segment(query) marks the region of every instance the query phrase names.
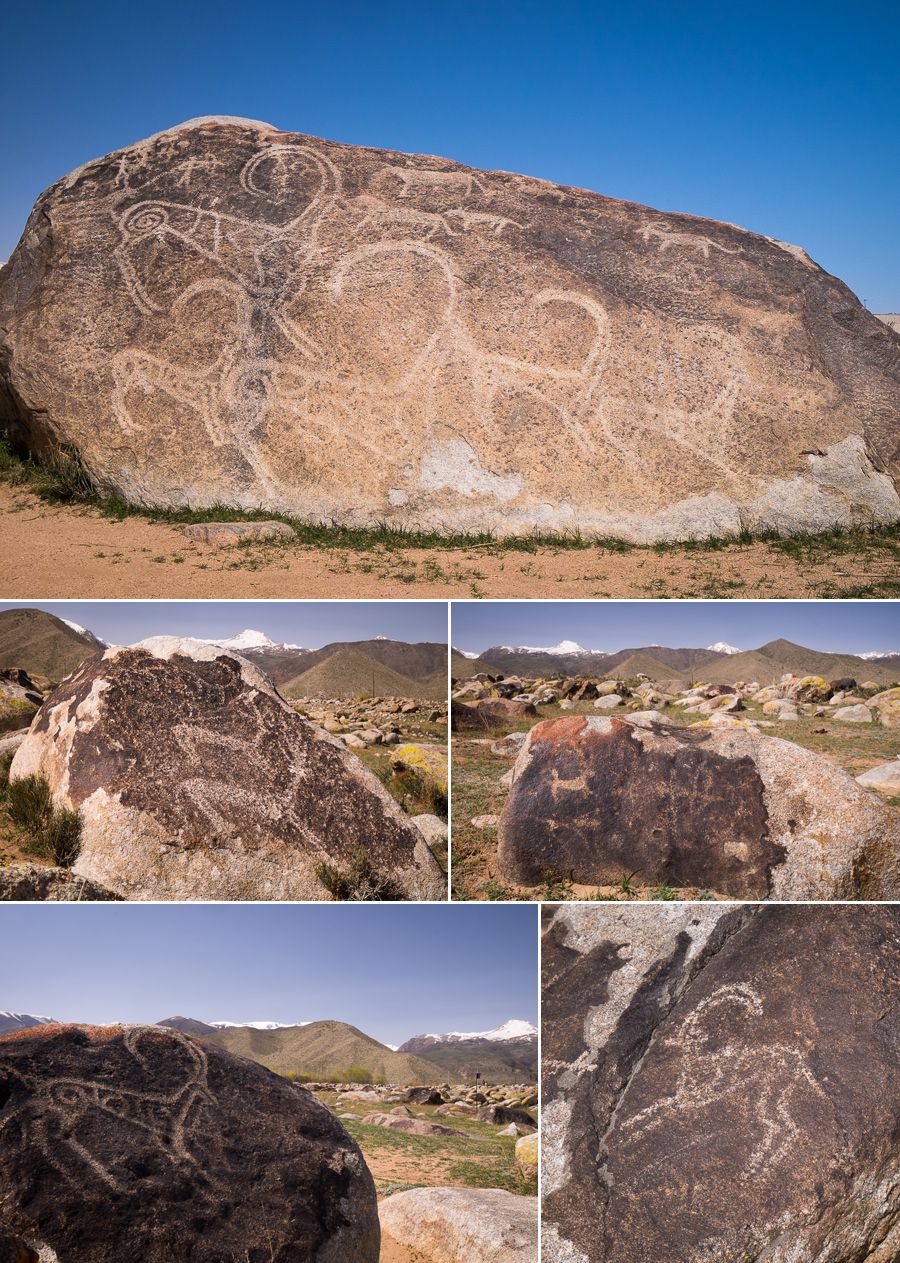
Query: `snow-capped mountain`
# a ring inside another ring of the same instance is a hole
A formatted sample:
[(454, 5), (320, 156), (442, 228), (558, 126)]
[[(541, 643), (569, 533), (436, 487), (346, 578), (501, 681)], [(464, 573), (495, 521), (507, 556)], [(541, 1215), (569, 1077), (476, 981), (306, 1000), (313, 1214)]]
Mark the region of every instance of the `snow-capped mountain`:
[(310, 1024), (305, 1022), (283, 1023), (268, 1021), (235, 1022), (222, 1020), (207, 1023), (216, 1029), (235, 1028), (250, 1028), (258, 1030), (272, 1030), (287, 1029)]
[(237, 651), (260, 650), (305, 650), (306, 647), (296, 644), (274, 642), (266, 633), (253, 629), (244, 629), (235, 635), (227, 638), (198, 638), (203, 643), (213, 644), (226, 649)]
[(38, 1026), (54, 1023), (56, 1019), (51, 1017), (5, 1011), (0, 1011), (0, 1035), (5, 1035), (16, 1031), (23, 1030)]
[(75, 622), (64, 617), (60, 620), (77, 633), (85, 637), (99, 647), (104, 649), (109, 647), (108, 642), (102, 639), (90, 630)]
[(882, 650), (877, 651), (871, 651), (851, 655), (864, 660), (870, 660), (888, 657), (900, 656), (900, 651), (896, 650), (892, 651)]
[(554, 654), (586, 654), (602, 656), (608, 656), (604, 651), (600, 651), (587, 649), (572, 640), (564, 640), (553, 646), (549, 647), (515, 646), (505, 645), (500, 647), (505, 651), (515, 653)]
[(434, 1033), (413, 1037), (419, 1040), (426, 1040), (443, 1043), (450, 1043), (463, 1041), (480, 1040), (499, 1042), (509, 1040), (537, 1038), (537, 1028), (527, 1021), (511, 1019), (502, 1025), (489, 1031), (475, 1032), (453, 1032), (438, 1034)]
[(458, 653), (463, 657), (470, 660), (475, 660), (481, 657), (479, 653), (454, 648), (454, 652)]
[(727, 643), (720, 641), (705, 647), (710, 651), (721, 653), (728, 655), (735, 655), (744, 651)]
[(400, 1046), (399, 1052), (413, 1053), (443, 1067), (447, 1072), (472, 1077), (477, 1073), (489, 1081), (519, 1081), (536, 1077), (537, 1068), (538, 1032), (532, 1023), (517, 1019), (511, 1019), (490, 1031), (433, 1033), (415, 1036)]

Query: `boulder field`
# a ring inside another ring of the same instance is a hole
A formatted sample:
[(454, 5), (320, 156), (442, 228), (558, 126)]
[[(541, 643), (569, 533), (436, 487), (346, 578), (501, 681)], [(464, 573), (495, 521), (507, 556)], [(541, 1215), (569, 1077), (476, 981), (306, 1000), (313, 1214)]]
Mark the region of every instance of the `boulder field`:
[(197, 118), (83, 165), (42, 193), (0, 278), (0, 428), (40, 457), (59, 447), (78, 457), (97, 486), (144, 505), (263, 509), (319, 522), (507, 534), (573, 530), (646, 542), (767, 528), (788, 532), (898, 520), (898, 336), (799, 248), (722, 222), (670, 213), (507, 172), (475, 170), (447, 159), (337, 144), (244, 118)]
[(541, 1146), (543, 1211), (543, 1263), (700, 1263), (746, 1260), (786, 1263), (886, 1263), (900, 1257), (900, 1167), (896, 1138), (900, 1064), (900, 1013), (895, 1002), (900, 975), (900, 911), (894, 906), (695, 906), (564, 906), (547, 917), (542, 953), (543, 1125)]
[(56, 804), (80, 810), (83, 841), (73, 872), (131, 899), (312, 899), (328, 897), (315, 871), (323, 861), (340, 868), (363, 851), (373, 870), (407, 899), (445, 898), (445, 880), (421, 833), (381, 784), (343, 743), (293, 712), (261, 670), (233, 653), (197, 641), (160, 637), (91, 657), (45, 700), (11, 765), (11, 780), (37, 773), (48, 780)]
[(533, 886), (555, 872), (583, 884), (608, 884), (629, 872), (644, 881), (694, 887), (741, 899), (896, 899), (900, 893), (900, 833), (893, 813), (879, 800), (831, 762), (789, 741), (765, 735), (753, 728), (683, 728), (651, 720), (575, 715), (542, 721), (532, 727), (511, 771), (509, 795), (501, 816), (498, 839), (500, 872), (515, 882)]
[(378, 1263), (380, 1234), (374, 1183), (359, 1149), (332, 1113), (308, 1092), (256, 1064), (175, 1031), (152, 1027), (91, 1027), (47, 1025), (0, 1037), (0, 1180), (4, 1193), (0, 1207), (0, 1250), (32, 1250), (35, 1258), (115, 1263), (126, 1258), (152, 1263), (280, 1260), (289, 1263)]

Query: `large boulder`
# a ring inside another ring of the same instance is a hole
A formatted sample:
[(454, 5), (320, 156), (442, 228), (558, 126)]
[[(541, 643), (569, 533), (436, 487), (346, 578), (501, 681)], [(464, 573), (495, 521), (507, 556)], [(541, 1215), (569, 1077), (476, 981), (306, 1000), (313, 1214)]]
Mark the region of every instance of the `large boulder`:
[(385, 1246), (393, 1244), (410, 1251), (410, 1257), (434, 1263), (538, 1263), (538, 1198), (513, 1194), (500, 1189), (443, 1188), (420, 1188), (393, 1194), (380, 1202), (379, 1207)]
[(173, 1030), (156, 1027), (84, 1027), (48, 1025), (0, 1038), (0, 1186), (0, 1234), (22, 1238), (44, 1258), (111, 1263), (130, 1258), (147, 1263), (283, 1260), (292, 1263), (378, 1263), (380, 1238), (374, 1183), (359, 1149), (330, 1111), (307, 1092), (258, 1065)]
[(362, 1120), (365, 1124), (383, 1127), (387, 1129), (400, 1131), (409, 1134), (430, 1137), (449, 1137), (466, 1138), (468, 1133), (420, 1118), (396, 1116), (392, 1113), (376, 1112), (365, 1116)]
[(543, 1263), (704, 1263), (761, 1259), (769, 1263), (887, 1263), (900, 1257), (900, 1165), (896, 1137), (900, 1066), (900, 1010), (894, 1001), (900, 976), (900, 910), (886, 906), (758, 906), (738, 908), (695, 906), (565, 906), (551, 916), (542, 949), (543, 1099)]
[(607, 884), (630, 872), (643, 881), (708, 889), (731, 897), (788, 899), (895, 898), (900, 894), (900, 828), (894, 815), (833, 763), (791, 742), (765, 735), (750, 727), (720, 729), (631, 724), (626, 718), (568, 716), (535, 724), (512, 770), (510, 791), (501, 818), (498, 841), (500, 873), (516, 883), (538, 884), (553, 872), (584, 884)]
[(371, 869), (403, 898), (444, 898), (445, 880), (423, 837), (380, 783), (341, 743), (294, 712), (257, 668), (233, 653), (199, 642), (160, 636), (127, 649), (113, 648), (88, 660), (46, 700), (11, 765), (12, 780), (37, 772), (48, 780), (56, 803), (81, 810), (82, 846), (73, 871), (134, 899), (315, 899), (328, 897), (315, 869), (323, 862), (342, 868), (363, 852)]
[(516, 533), (555, 529), (649, 541), (767, 528), (789, 531), (898, 519), (898, 337), (799, 248), (711, 219), (669, 213), (520, 175), (474, 170), (445, 159), (336, 144), (237, 117), (195, 119), (86, 164), (41, 195), (0, 281), (0, 416), (11, 434), (39, 453), (58, 443), (78, 455), (95, 481), (132, 501), (158, 505), (226, 505), (357, 525)]

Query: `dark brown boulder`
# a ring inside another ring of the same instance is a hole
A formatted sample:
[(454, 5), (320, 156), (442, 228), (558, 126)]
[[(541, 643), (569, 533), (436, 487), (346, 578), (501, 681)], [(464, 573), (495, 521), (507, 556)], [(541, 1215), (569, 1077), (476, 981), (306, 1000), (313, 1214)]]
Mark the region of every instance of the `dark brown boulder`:
[(537, 1124), (535, 1119), (525, 1110), (521, 1108), (498, 1105), (489, 1105), (479, 1110), (478, 1116), (479, 1120), (502, 1126), (512, 1123), (521, 1126), (535, 1128)]
[(645, 882), (706, 889), (737, 898), (892, 898), (900, 894), (900, 834), (895, 817), (843, 771), (829, 761), (790, 742), (764, 735), (749, 725), (732, 729), (688, 728), (595, 716), (568, 716), (532, 726), (514, 766), (510, 792), (501, 817), (498, 839), (500, 870), (510, 881), (538, 885), (550, 874), (561, 874), (583, 884), (607, 884), (630, 872)]
[(533, 704), (527, 701), (498, 698), (485, 698), (472, 705), (454, 701), (451, 710), (451, 727), (453, 731), (476, 730), (488, 730), (501, 727), (510, 722), (516, 722), (524, 718), (537, 717), (537, 711)]
[(262, 1263), (378, 1263), (379, 1231), (374, 1184), (359, 1149), (334, 1116), (309, 1093), (253, 1063), (174, 1031), (153, 1027), (83, 1027), (50, 1025), (0, 1038), (0, 1230), (70, 1263), (119, 1263), (126, 1258), (146, 1263), (223, 1263), (231, 1259)]
[(897, 1143), (897, 1101), (900, 1094), (900, 911), (894, 906), (594, 907), (559, 908), (550, 919), (542, 948), (543, 1096), (546, 1126), (543, 1142), (543, 1263), (743, 1263), (892, 1263), (900, 1256), (900, 1154)]
[(113, 648), (88, 660), (46, 700), (11, 765), (12, 780), (34, 773), (46, 777), (58, 804), (81, 810), (83, 843), (73, 871), (134, 899), (320, 899), (328, 896), (318, 872), (323, 861), (348, 872), (361, 852), (377, 878), (390, 884), (397, 898), (444, 898), (445, 880), (422, 835), (377, 778), (343, 744), (293, 711), (265, 675), (248, 661), (217, 646), (161, 636), (127, 649)]
[(857, 688), (857, 682), (855, 678), (851, 677), (841, 677), (830, 682), (829, 686), (832, 693), (852, 691)]
[(58, 443), (78, 453), (96, 483), (142, 504), (265, 508), (321, 522), (512, 534), (573, 530), (643, 541), (728, 534), (744, 527), (793, 531), (898, 519), (898, 337), (800, 249), (727, 223), (670, 213), (512, 173), (470, 169), (447, 159), (337, 144), (241, 118), (196, 118), (80, 167), (42, 194), (0, 279), (0, 425), (39, 453)]
[(440, 1092), (433, 1088), (422, 1086), (420, 1087), (412, 1087), (407, 1090), (404, 1096), (404, 1100), (411, 1103), (422, 1105), (439, 1105), (443, 1103), (444, 1099)]

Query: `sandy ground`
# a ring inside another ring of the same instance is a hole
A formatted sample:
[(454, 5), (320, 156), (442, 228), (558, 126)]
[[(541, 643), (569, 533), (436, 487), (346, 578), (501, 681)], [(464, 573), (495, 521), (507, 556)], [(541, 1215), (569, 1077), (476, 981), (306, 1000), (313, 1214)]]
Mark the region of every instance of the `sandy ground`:
[(430, 1263), (429, 1257), (418, 1251), (397, 1243), (390, 1237), (383, 1235), (381, 1244), (380, 1263)]
[(31, 599), (76, 598), (370, 598), (523, 597), (527, 598), (756, 597), (794, 597), (839, 596), (843, 591), (891, 577), (893, 561), (888, 552), (797, 560), (765, 544), (735, 545), (716, 552), (687, 550), (658, 554), (651, 549), (617, 553), (598, 548), (571, 550), (546, 547), (530, 552), (510, 551), (497, 544), (469, 549), (423, 550), (376, 547), (360, 552), (344, 548), (316, 549), (298, 545), (260, 544), (245, 548), (218, 549), (189, 542), (177, 528), (135, 516), (116, 523), (89, 509), (48, 506), (23, 490), (0, 485), (0, 536), (4, 544), (2, 591), (5, 598)]

